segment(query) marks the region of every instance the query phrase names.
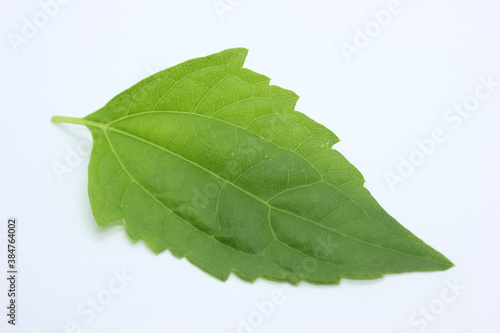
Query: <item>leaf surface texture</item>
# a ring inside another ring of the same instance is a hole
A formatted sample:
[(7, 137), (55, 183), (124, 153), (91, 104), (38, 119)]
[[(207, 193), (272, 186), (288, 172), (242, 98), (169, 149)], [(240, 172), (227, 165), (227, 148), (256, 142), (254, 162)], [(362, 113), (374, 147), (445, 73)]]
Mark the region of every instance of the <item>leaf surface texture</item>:
[(201, 58), (194, 59), (154, 74), (116, 96), (101, 109), (80, 120), (91, 130), (94, 142), (89, 167), (89, 198), (96, 221), (101, 227), (120, 219), (133, 240), (144, 240), (153, 251), (158, 253), (168, 249), (177, 257), (183, 257), (215, 277), (225, 281), (232, 271), (245, 280), (252, 281), (259, 277), (296, 284), (301, 281), (319, 284), (337, 284), (341, 278), (370, 279), (389, 273), (443, 270), (452, 266), (451, 262), (403, 227), (382, 208), (364, 187), (361, 173), (331, 146), (339, 141), (331, 131), (294, 109), (298, 96), (291, 91), (269, 84), (269, 78), (242, 67), (247, 53), (247, 49), (235, 48)]

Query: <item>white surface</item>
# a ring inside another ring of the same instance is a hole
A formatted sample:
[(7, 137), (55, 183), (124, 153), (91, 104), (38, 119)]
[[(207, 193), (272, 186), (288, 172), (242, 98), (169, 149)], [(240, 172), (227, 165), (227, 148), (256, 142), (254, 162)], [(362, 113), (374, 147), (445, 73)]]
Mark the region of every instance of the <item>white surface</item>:
[[(0, 122), (1, 144), (0, 185), (0, 233), (5, 233), (7, 217), (19, 218), (19, 291), (18, 326), (6, 325), (5, 239), (0, 238), (0, 304), (1, 332), (237, 332), (241, 320), (253, 325), (239, 332), (483, 332), (499, 332), (500, 215), (499, 128), (500, 87), (455, 129), (442, 118), (448, 108), (474, 94), (479, 75), (500, 81), (499, 6), (495, 1), (401, 1), (399, 13), (348, 64), (340, 49), (341, 42), (353, 43), (356, 27), (363, 28), (373, 20), (369, 12), (387, 8), (390, 1), (256, 1), (220, 0), (234, 5), (220, 17), (213, 6), (218, 1), (72, 1), (64, 5), (16, 51), (9, 40), (11, 33), (22, 35), (23, 26), (42, 10), (38, 1), (1, 1)], [(296, 287), (260, 280), (252, 285), (233, 276), (225, 284), (166, 252), (156, 256), (141, 243), (132, 244), (121, 227), (99, 230), (93, 219), (86, 191), (88, 154), (83, 155), (59, 181), (53, 169), (54, 163), (66, 163), (67, 150), (88, 145), (84, 127), (51, 124), (51, 115), (82, 117), (98, 109), (115, 95), (153, 72), (189, 59), (237, 46), (250, 48), (245, 66), (272, 78), (272, 83), (292, 90), (301, 96), (296, 108), (333, 130), (343, 141), (335, 146), (366, 176), (368, 188), (383, 207), (411, 231), (452, 260), (457, 266), (445, 272), (395, 274), (370, 282), (343, 281), (339, 286), (317, 286), (305, 284)], [(392, 192), (384, 173), (397, 171), (400, 156), (407, 157), (418, 148), (413, 141), (427, 139), (436, 128), (442, 128), (448, 138)], [(114, 297), (93, 318), (86, 304), (90, 297)], [(270, 301), (282, 292), (279, 302), (267, 316), (259, 314), (255, 302)], [(122, 286), (113, 276), (122, 269), (134, 278)], [(453, 294), (447, 286), (455, 281), (466, 288)], [(431, 306), (428, 319), (417, 313)]]

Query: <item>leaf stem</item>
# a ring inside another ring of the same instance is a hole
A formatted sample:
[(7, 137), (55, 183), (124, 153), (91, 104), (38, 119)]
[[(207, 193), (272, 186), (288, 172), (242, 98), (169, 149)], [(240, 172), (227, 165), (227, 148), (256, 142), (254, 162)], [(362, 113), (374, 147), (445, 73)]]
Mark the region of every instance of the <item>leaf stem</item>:
[(59, 123), (66, 123), (82, 125), (98, 127), (103, 128), (102, 124), (87, 120), (82, 118), (78, 118), (61, 116), (53, 116), (51, 119), (52, 122)]
[(80, 118), (69, 117), (61, 116), (53, 116), (51, 119), (52, 122), (59, 122), (75, 124), (80, 124), (80, 125), (84, 124), (84, 120)]

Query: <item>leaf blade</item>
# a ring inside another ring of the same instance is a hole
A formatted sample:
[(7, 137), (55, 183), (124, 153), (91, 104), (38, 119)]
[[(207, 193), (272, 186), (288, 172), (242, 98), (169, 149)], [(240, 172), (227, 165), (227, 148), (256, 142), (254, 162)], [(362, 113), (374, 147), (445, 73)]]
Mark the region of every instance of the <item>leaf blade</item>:
[(230, 49), (206, 57), (194, 59), (152, 75), (113, 98), (106, 106), (82, 119), (93, 134), (94, 142), (89, 170), (89, 196), (96, 221), (102, 226), (117, 220), (123, 220), (128, 234), (135, 240), (143, 239), (157, 253), (167, 249), (178, 257), (185, 257), (196, 265), (223, 281), (233, 272), (246, 280), (252, 281), (259, 277), (293, 283), (303, 280), (313, 283), (328, 284), (338, 283), (342, 277), (355, 278), (376, 278), (388, 273), (447, 269), (453, 265), (444, 256), (424, 243), (389, 216), (363, 186), (364, 180), (360, 172), (337, 151), (330, 148), (339, 140), (332, 132), (294, 109), (298, 97), (295, 93), (269, 84), (270, 79), (242, 67), (248, 51), (244, 49)]

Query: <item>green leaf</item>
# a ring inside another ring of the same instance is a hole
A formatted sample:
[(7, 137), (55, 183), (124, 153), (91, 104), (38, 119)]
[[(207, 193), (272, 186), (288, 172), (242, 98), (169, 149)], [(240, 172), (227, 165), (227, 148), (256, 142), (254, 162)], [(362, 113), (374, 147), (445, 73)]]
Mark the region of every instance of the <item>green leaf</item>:
[(405, 229), (383, 209), (363, 186), (364, 180), (360, 172), (337, 151), (330, 148), (339, 140), (331, 131), (294, 109), (298, 96), (293, 92), (269, 84), (270, 78), (241, 67), (247, 55), (247, 49), (235, 48), (201, 58), (194, 59), (154, 74), (116, 96), (101, 109), (83, 118), (53, 117), (52, 121), (82, 124), (90, 129), (94, 142), (89, 165), (89, 198), (96, 221), (101, 228), (119, 219), (133, 240), (144, 240), (153, 251), (158, 253), (168, 249), (177, 257), (183, 257), (215, 277), (225, 281), (232, 271), (245, 280), (252, 281), (259, 277), (296, 284), (302, 280), (319, 284), (338, 284), (341, 278), (370, 279), (389, 273), (444, 270), (454, 266), (450, 261)]

